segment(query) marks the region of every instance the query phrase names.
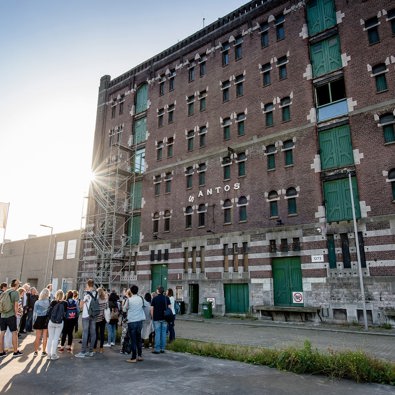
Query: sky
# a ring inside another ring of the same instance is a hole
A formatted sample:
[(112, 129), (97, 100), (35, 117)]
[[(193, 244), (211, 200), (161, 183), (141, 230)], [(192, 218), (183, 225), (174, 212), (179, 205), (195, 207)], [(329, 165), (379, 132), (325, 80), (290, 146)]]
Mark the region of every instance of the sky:
[(10, 203), (6, 233), (0, 231), (0, 239), (20, 240), (32, 235), (42, 236), (50, 233), (50, 228), (39, 226), (43, 224), (52, 227), (54, 233), (81, 229), (85, 198), (89, 185), (98, 88), (100, 77), (107, 74), (114, 78), (197, 31), (246, 3), (242, 0), (157, 1), (123, 0), (112, 2), (101, 0), (0, 0), (0, 70), (2, 91), (0, 97), (0, 202)]

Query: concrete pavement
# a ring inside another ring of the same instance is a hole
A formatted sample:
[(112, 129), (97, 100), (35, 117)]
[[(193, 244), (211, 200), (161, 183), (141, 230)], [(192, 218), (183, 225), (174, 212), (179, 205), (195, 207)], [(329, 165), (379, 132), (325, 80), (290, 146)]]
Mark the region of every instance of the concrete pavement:
[[(116, 346), (91, 358), (79, 359), (68, 353), (62, 353), (57, 361), (49, 361), (40, 356), (33, 357), (33, 334), (22, 338), (21, 347), (25, 355), (16, 359), (9, 355), (0, 361), (0, 392), (8, 394), (148, 394), (218, 394), (269, 394), (273, 395), (294, 394), (322, 394), (395, 395), (395, 387), (372, 384), (359, 384), (346, 380), (332, 380), (322, 376), (299, 375), (287, 372), (281, 372), (271, 368), (171, 352), (165, 354), (155, 355), (147, 350), (143, 353), (144, 361), (134, 364), (125, 363), (126, 356), (119, 354), (119, 347)], [(386, 347), (392, 347), (395, 339), (392, 335), (363, 335), (318, 330), (280, 325), (271, 325), (258, 322), (227, 319), (204, 320), (180, 317), (176, 322), (176, 336), (180, 337), (231, 343), (269, 346), (274, 346), (303, 343), (312, 333), (316, 333), (316, 338), (311, 338), (313, 346), (318, 345), (325, 347), (329, 344), (362, 344), (374, 343), (377, 352), (382, 355), (387, 354)], [(80, 348), (78, 341), (73, 344), (73, 352), (78, 352)], [(328, 340), (319, 341), (320, 337)]]

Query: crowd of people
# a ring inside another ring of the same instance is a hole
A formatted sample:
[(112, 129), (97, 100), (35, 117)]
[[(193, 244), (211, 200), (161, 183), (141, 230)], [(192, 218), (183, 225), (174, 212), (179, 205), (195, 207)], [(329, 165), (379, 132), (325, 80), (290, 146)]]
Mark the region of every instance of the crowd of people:
[(39, 293), (27, 283), (22, 286), (19, 280), (15, 279), (10, 284), (2, 283), (0, 293), (0, 358), (5, 357), (8, 349), (12, 349), (12, 355), (16, 357), (23, 354), (18, 348), (18, 338), (25, 333), (35, 332), (34, 353), (35, 358), (40, 354), (50, 360), (57, 360), (60, 352), (74, 352), (73, 337), (80, 327), (82, 331), (81, 350), (74, 356), (78, 358), (92, 357), (97, 353), (103, 353), (106, 347), (110, 348), (116, 346), (118, 328), (120, 327), (120, 353), (131, 355), (127, 362), (132, 363), (143, 361), (142, 348), (151, 349), (153, 354), (165, 353), (167, 338), (170, 343), (175, 339), (174, 324), (178, 306), (171, 288), (165, 291), (162, 286), (158, 286), (156, 292), (139, 295), (137, 285), (133, 285), (119, 296), (114, 290), (110, 291), (100, 287), (96, 288), (93, 279), (87, 281), (84, 293), (81, 298), (78, 291), (70, 290), (65, 293), (61, 290), (53, 292), (51, 283)]

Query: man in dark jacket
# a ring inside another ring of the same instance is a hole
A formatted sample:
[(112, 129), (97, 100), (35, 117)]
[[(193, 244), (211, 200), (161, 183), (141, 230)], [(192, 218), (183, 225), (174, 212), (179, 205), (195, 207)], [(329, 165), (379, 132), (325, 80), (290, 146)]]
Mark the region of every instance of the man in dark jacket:
[(170, 300), (167, 296), (164, 295), (164, 289), (162, 286), (158, 286), (157, 291), (157, 296), (154, 297), (151, 304), (151, 318), (152, 316), (155, 332), (155, 345), (153, 353), (155, 354), (164, 353), (166, 346), (166, 341), (167, 323), (164, 317), (164, 311), (171, 305)]

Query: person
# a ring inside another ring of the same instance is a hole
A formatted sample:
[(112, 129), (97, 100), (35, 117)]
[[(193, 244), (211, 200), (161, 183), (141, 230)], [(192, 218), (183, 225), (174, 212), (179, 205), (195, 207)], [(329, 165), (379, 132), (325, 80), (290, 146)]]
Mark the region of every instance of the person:
[(31, 292), (29, 283), (25, 283), (21, 288), (24, 290), (21, 302), (22, 310), (22, 314), (20, 318), (19, 331), (20, 335), (26, 333), (26, 324), (28, 316), (29, 306), (28, 307), (30, 296), (30, 292)]
[(70, 353), (72, 349), (73, 333), (78, 320), (79, 309), (78, 305), (76, 301), (73, 297), (73, 291), (69, 290), (66, 295), (66, 310), (64, 323), (61, 340), (61, 345), (58, 352), (63, 352), (67, 336), (67, 344), (66, 350)]
[(131, 352), (131, 343), (128, 330), (127, 311), (129, 299), (132, 295), (130, 289), (123, 291), (123, 295), (121, 307), (120, 311), (121, 311), (122, 328), (121, 335), (121, 348), (120, 353), (123, 354), (130, 354)]
[[(77, 290), (73, 290), (73, 298), (76, 302), (78, 307), (78, 316), (80, 315), (80, 310), (79, 306), (80, 306), (79, 292)], [(77, 318), (75, 326), (75, 332), (78, 332), (79, 320), (77, 316)]]
[(1, 282), (0, 289), (0, 295), (7, 290), (8, 286), (9, 285), (5, 282), (3, 282), (2, 284)]
[(48, 339), (46, 351), (47, 351), (47, 359), (52, 360), (57, 360), (59, 357), (57, 353), (57, 348), (59, 340), (64, 324), (64, 315), (66, 311), (67, 304), (64, 300), (64, 294), (62, 290), (56, 291), (54, 300), (51, 301), (49, 311), (50, 313), (55, 312), (58, 308), (62, 313), (61, 322), (57, 322), (53, 321), (53, 314), (51, 314), (48, 324)]
[(173, 342), (175, 339), (175, 328), (174, 330), (175, 322), (175, 316), (176, 318), (175, 309), (175, 300), (172, 288), (169, 288), (166, 293), (166, 294), (170, 301), (170, 308), (173, 314), (173, 319), (169, 321), (168, 322), (169, 343)]
[(108, 339), (106, 344), (104, 344), (104, 347), (110, 347), (115, 345), (116, 339), (116, 334), (117, 326), (119, 319), (119, 309), (118, 305), (119, 297), (115, 291), (116, 290), (112, 290), (109, 296), (109, 307), (111, 311), (111, 315), (110, 320), (107, 325)]
[(13, 356), (17, 357), (22, 355), (22, 352), (18, 350), (17, 318), (19, 295), (16, 290), (19, 288), (20, 284), (19, 280), (16, 279), (12, 280), (10, 289), (6, 291), (9, 295), (11, 302), (12, 308), (8, 311), (2, 313), (0, 320), (0, 358), (5, 357), (6, 353), (4, 349), (4, 337), (8, 327), (12, 335)]
[(152, 340), (152, 336), (153, 328), (152, 320), (150, 312), (151, 302), (151, 295), (148, 291), (148, 293), (146, 293), (144, 297), (145, 301), (144, 308), (145, 316), (145, 320), (143, 321), (143, 325), (141, 335), (144, 344), (144, 348), (149, 348), (150, 340)]
[(21, 331), (21, 324), (24, 313), (24, 309), (23, 304), (24, 298), (26, 291), (26, 289), (22, 287), (18, 287), (17, 291), (19, 295), (18, 305), (17, 320), (17, 327), (19, 328), (18, 335), (18, 337), (20, 333), (27, 333), (23, 330)]
[(33, 332), (33, 327), (32, 329), (33, 321), (33, 313), (34, 305), (37, 301), (39, 296), (38, 293), (37, 289), (35, 287), (31, 287), (30, 289), (30, 293), (28, 294), (27, 303), (27, 308), (28, 314), (27, 312), (26, 326), (25, 328), (26, 332)]
[(34, 304), (32, 320), (33, 320), (33, 328), (36, 332), (36, 336), (34, 344), (34, 356), (37, 356), (40, 344), (41, 339), (42, 337), (42, 356), (47, 356), (46, 350), (48, 335), (48, 321), (47, 316), (49, 305), (49, 290), (46, 288), (44, 288), (39, 295), (38, 301)]
[(125, 361), (131, 363), (135, 363), (138, 361), (143, 361), (142, 354), (142, 344), (141, 337), (142, 323), (145, 319), (144, 306), (144, 299), (138, 295), (138, 288), (136, 285), (132, 285), (130, 289), (132, 296), (129, 298), (128, 303), (125, 307), (127, 314), (128, 328), (129, 336), (131, 340), (131, 358)]
[(157, 296), (152, 300), (151, 305), (151, 318), (152, 316), (155, 332), (155, 344), (153, 352), (155, 354), (164, 353), (166, 345), (166, 339), (167, 323), (164, 317), (164, 310), (170, 306), (170, 301), (168, 297), (164, 295), (164, 289), (162, 285), (157, 288)]
[(48, 284), (46, 288), (48, 289), (50, 294), (49, 299), (50, 303), (53, 299), (53, 286), (52, 284)]
[[(87, 279), (85, 294), (80, 303), (80, 309), (82, 312), (82, 345), (81, 350), (78, 354), (74, 355), (79, 358), (94, 357), (93, 346), (96, 340), (96, 318), (89, 315), (89, 307), (91, 302), (93, 298), (97, 298), (97, 291), (94, 290), (94, 279)], [(90, 337), (89, 350), (88, 347), (88, 337)]]
[(100, 340), (99, 347), (99, 353), (103, 353), (103, 347), (105, 335), (105, 331), (106, 323), (104, 315), (104, 311), (108, 305), (108, 301), (106, 291), (101, 287), (97, 289), (99, 306), (100, 308), (99, 313), (96, 319), (96, 339), (94, 343), (94, 351), (97, 347), (98, 340)]

